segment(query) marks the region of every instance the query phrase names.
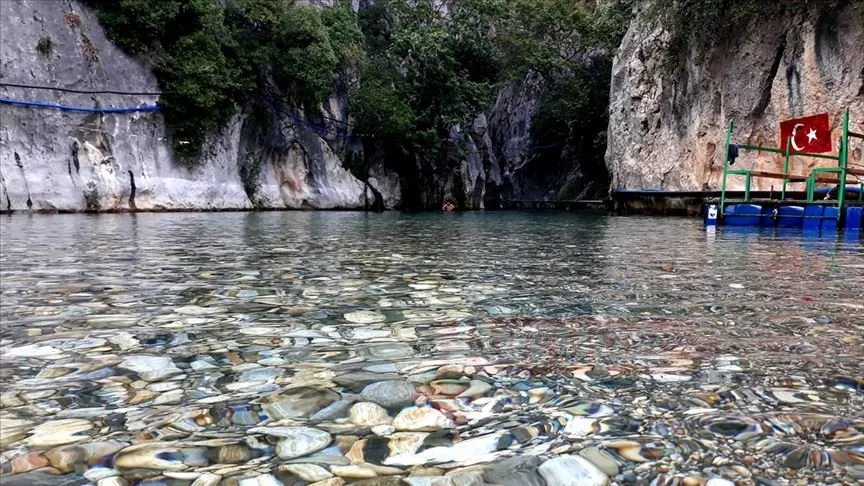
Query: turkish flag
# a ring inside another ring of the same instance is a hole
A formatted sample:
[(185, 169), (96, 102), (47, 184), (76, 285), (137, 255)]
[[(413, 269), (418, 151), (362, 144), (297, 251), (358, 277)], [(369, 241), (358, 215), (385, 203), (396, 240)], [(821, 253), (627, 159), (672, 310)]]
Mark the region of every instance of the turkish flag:
[(820, 153), (831, 152), (831, 132), (829, 126), (829, 116), (826, 112), (822, 114), (784, 121), (780, 123), (781, 141), (780, 148), (785, 151), (787, 147), (787, 141), (791, 140), (791, 146), (789, 150), (793, 152)]

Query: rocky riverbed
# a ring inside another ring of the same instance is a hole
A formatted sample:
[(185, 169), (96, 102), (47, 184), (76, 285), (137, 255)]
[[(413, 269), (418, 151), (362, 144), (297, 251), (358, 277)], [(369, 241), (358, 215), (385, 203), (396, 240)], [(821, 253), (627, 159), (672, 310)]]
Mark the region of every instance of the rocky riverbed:
[[(2, 419), (4, 484), (91, 482), (100, 486), (132, 484), (364, 485), (549, 485), (631, 483), (722, 485), (732, 482), (813, 481), (832, 483), (864, 479), (863, 383), (854, 369), (828, 371), (816, 382), (795, 374), (791, 368), (806, 363), (807, 349), (835, 341), (835, 359), (860, 359), (861, 338), (816, 335), (804, 341), (771, 335), (747, 336), (773, 348), (771, 364), (788, 372), (777, 373), (731, 354), (742, 342), (703, 336), (697, 350), (675, 345), (683, 336), (705, 329), (695, 323), (672, 320), (575, 320), (500, 319), (489, 322), (487, 330), (507, 335), (509, 359), (489, 359), (472, 352), (471, 343), (479, 338), (476, 327), (462, 324), (459, 311), (421, 313), (361, 311), (345, 313), (340, 324), (300, 325), (291, 315), (312, 310), (273, 308), (266, 319), (240, 325), (227, 336), (213, 332), (225, 308), (186, 305), (155, 321), (158, 331), (103, 332), (98, 325), (118, 317), (88, 318), (93, 329), (86, 338), (61, 329), (24, 346), (4, 345), (4, 382)], [(427, 346), (449, 347), (449, 359), (422, 358)], [(758, 384), (737, 385), (755, 373)]]
[[(444, 263), (442, 255), (395, 253), (398, 247), (358, 254), (347, 243), (336, 262), (318, 235), (297, 243), (316, 257), (305, 261), (293, 250), (270, 245), (255, 265), (244, 258), (225, 258), (228, 248), (209, 243), (203, 254), (171, 248), (131, 264), (121, 247), (91, 239), (98, 252), (80, 251), (73, 257), (45, 256), (56, 242), (6, 250), (13, 239), (4, 235), (3, 324), (0, 342), (0, 461), (3, 486), (39, 484), (150, 485), (268, 485), (553, 486), (623, 484), (684, 485), (853, 484), (864, 480), (864, 339), (861, 301), (842, 284), (813, 287), (807, 295), (772, 302), (773, 289), (746, 278), (722, 280), (707, 293), (699, 288), (710, 283), (684, 261), (635, 269), (623, 254), (588, 279), (574, 272), (538, 270), (549, 255), (524, 259), (518, 267), (489, 265), (495, 255), (475, 255), (473, 266), (462, 269)], [(855, 252), (835, 257), (835, 264), (855, 273)], [(507, 280), (478, 275), (487, 270), (510, 274)], [(624, 286), (618, 276), (624, 270), (634, 273)], [(177, 235), (180, 246), (196, 231)], [(139, 234), (142, 248), (152, 242)]]

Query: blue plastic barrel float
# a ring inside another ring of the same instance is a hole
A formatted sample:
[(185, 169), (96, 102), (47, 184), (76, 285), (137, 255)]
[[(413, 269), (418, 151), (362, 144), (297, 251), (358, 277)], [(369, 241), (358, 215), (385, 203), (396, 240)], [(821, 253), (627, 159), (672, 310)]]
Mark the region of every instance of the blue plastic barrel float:
[(753, 204), (734, 204), (726, 207), (724, 218), (724, 224), (731, 226), (759, 226), (762, 213), (762, 206)]
[(803, 217), (805, 211), (803, 206), (781, 206), (778, 210), (777, 226), (789, 228), (790, 227), (802, 227), (804, 219)]
[(864, 219), (864, 207), (846, 207), (845, 224), (845, 229), (850, 230), (860, 230), (862, 226), (862, 219)]
[(823, 233), (828, 232), (835, 232), (837, 229), (837, 218), (839, 214), (839, 209), (835, 206), (829, 206), (824, 208), (823, 214), (823, 218), (821, 221), (821, 229)]
[[(840, 187), (839, 185), (835, 185), (837, 186), (818, 188), (813, 191), (817, 196), (829, 194), (835, 197), (839, 191)], [(851, 195), (856, 198), (861, 192), (861, 187), (857, 185), (845, 185), (845, 193), (847, 194), (847, 198)]]
[(821, 226), (821, 222), (824, 212), (823, 206), (817, 205), (806, 206), (804, 212), (803, 229), (808, 232), (819, 232)]

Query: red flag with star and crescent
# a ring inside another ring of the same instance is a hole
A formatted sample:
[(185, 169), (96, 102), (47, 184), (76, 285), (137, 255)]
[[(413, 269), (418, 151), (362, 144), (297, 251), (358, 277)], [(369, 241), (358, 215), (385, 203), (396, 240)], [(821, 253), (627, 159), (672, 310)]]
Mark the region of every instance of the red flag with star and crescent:
[(828, 112), (823, 114), (788, 120), (781, 122), (780, 126), (781, 138), (780, 148), (785, 151), (787, 147), (787, 142), (791, 142), (790, 151), (795, 152), (817, 153), (832, 152), (831, 135)]

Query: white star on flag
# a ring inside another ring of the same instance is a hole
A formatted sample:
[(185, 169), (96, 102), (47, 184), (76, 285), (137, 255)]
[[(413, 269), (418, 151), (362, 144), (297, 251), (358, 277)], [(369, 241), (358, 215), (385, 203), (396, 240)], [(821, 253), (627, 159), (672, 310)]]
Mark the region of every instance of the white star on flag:
[(808, 133), (807, 136), (808, 140), (808, 144), (817, 139), (817, 136), (816, 131), (814, 128), (810, 128)]

